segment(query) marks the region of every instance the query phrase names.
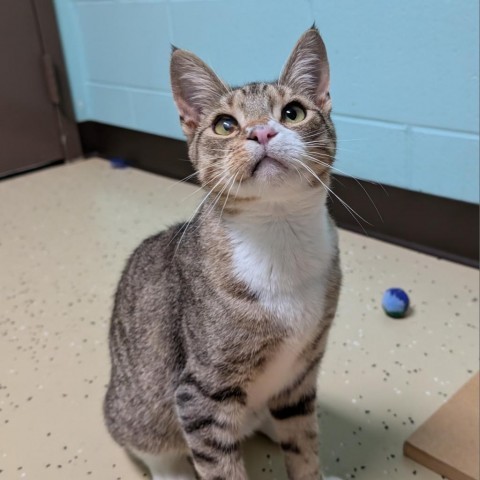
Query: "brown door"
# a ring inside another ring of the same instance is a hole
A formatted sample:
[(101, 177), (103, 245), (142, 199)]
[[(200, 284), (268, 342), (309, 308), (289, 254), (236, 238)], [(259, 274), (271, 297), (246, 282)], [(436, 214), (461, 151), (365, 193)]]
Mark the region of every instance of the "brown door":
[[(56, 81), (57, 71), (51, 55), (45, 51), (44, 34), (42, 38), (42, 16), (51, 15), (50, 25), (53, 23), (58, 39), (52, 5), (34, 0), (0, 0), (0, 176), (6, 175), (46, 164), (69, 157), (62, 125), (63, 112), (59, 96), (58, 84)], [(47, 6), (39, 15), (38, 9)], [(52, 37), (52, 32), (48, 31), (48, 37)]]

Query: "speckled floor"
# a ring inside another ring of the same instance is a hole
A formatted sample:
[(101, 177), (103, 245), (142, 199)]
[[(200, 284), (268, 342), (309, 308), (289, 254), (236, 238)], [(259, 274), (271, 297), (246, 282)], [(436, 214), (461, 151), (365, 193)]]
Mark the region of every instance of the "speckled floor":
[[(185, 219), (199, 200), (194, 187), (132, 169), (114, 170), (104, 161), (94, 159), (49, 169), (0, 182), (0, 479), (69, 479), (133, 480), (146, 477), (109, 438), (102, 422), (101, 404), (109, 369), (106, 338), (112, 295), (127, 254), (145, 237), (178, 220)], [(343, 477), (364, 480), (413, 478), (427, 480), (439, 477), (402, 456), (402, 441), (478, 370), (479, 336), (478, 271), (346, 232), (341, 232), (341, 247), (345, 281), (338, 315), (320, 377), (320, 399), (324, 470)], [(286, 479), (277, 449), (261, 437), (244, 445), (252, 480)], [(402, 321), (389, 320), (378, 307), (382, 291), (389, 286), (406, 286), (413, 300), (413, 315)]]

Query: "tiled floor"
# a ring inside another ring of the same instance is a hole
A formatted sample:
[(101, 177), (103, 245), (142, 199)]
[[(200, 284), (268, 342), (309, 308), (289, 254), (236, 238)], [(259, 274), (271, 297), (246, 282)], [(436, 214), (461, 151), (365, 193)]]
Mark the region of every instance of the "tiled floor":
[[(73, 480), (86, 478), (106, 480), (145, 478), (143, 474), (110, 439), (102, 423), (101, 404), (108, 373), (107, 329), (114, 288), (127, 255), (143, 238), (173, 222), (186, 218), (199, 200), (194, 187), (131, 169), (113, 170), (106, 161), (90, 160), (45, 170), (0, 182), (0, 479)], [(478, 282), (478, 271), (346, 232), (341, 232), (342, 259), (345, 279), (339, 311), (320, 378), (320, 399), (324, 470), (341, 476), (361, 480), (417, 478), (427, 480), (439, 477), (402, 456), (402, 444), (409, 434), (474, 374), (478, 367)], [(277, 449), (262, 438), (253, 440), (245, 446), (251, 479), (285, 479)], [(410, 292), (414, 313), (403, 321), (388, 319), (379, 308), (382, 291), (389, 286), (402, 286)]]

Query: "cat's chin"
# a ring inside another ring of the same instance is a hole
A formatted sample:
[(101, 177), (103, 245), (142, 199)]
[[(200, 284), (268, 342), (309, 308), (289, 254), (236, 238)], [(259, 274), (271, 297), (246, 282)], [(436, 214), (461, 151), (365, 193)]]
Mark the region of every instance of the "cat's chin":
[(286, 172), (286, 173), (274, 176), (270, 179), (259, 179), (252, 177), (242, 184), (238, 190), (237, 198), (241, 201), (240, 206), (245, 209), (246, 203), (241, 200), (246, 198), (256, 200), (249, 205), (259, 205), (255, 202), (262, 202), (288, 205), (292, 207), (296, 205), (303, 205), (307, 202), (313, 205), (320, 205), (326, 197), (325, 191), (320, 188), (312, 188), (302, 181), (295, 172)]
[(257, 162), (252, 170), (252, 177), (263, 179), (270, 180), (276, 177), (280, 174), (287, 172), (288, 168), (286, 164), (282, 161), (269, 156), (265, 156)]

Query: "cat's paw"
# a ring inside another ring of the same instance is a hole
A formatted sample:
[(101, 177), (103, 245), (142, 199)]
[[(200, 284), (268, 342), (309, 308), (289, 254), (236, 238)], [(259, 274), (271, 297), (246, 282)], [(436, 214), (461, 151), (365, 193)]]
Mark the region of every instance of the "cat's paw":
[(274, 422), (269, 419), (268, 419), (262, 423), (256, 431), (262, 434), (268, 438), (274, 443), (279, 444), (280, 442), (279, 438), (274, 428), (273, 423)]

